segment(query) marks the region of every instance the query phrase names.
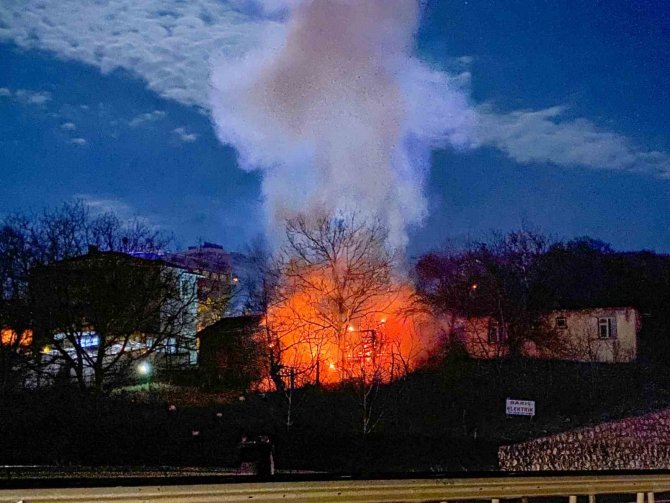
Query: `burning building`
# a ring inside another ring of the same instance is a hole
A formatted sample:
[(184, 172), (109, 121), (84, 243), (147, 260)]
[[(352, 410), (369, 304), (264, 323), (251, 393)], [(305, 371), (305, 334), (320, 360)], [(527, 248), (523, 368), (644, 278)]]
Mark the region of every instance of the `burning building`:
[(397, 253), (388, 246), (385, 228), (376, 221), (370, 221), (356, 214), (337, 215), (325, 214), (320, 216), (301, 216), (288, 220), (286, 226), (286, 244), (278, 253), (278, 267), (264, 317), (264, 329), (260, 332), (275, 383), (279, 383), (278, 372), (290, 369), (293, 380), (299, 383), (330, 383), (357, 378), (390, 380), (415, 368), (436, 345), (435, 327), (427, 313), (417, 308), (413, 288), (398, 274)]

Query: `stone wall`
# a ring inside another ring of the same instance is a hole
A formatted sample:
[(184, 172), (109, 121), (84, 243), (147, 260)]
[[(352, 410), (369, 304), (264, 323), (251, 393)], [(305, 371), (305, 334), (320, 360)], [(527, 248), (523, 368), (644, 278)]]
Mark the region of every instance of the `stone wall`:
[(500, 447), (498, 453), (499, 466), (502, 471), (584, 470), (666, 469), (670, 469), (670, 409), (662, 411), (601, 424), (596, 426), (536, 439), (526, 442)]

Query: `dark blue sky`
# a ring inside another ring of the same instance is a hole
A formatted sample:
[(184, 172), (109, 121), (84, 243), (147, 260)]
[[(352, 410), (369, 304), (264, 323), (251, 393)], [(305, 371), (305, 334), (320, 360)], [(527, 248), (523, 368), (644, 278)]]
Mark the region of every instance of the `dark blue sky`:
[[(431, 212), (423, 228), (411, 230), (410, 252), (415, 254), (450, 240), (481, 236), (492, 229), (509, 230), (525, 223), (560, 238), (588, 235), (610, 242), (616, 249), (652, 249), (670, 253), (670, 83), (670, 5), (666, 2), (469, 1), (427, 1), (417, 42), (419, 57), (439, 69), (467, 75), (472, 108), (486, 112), (486, 130), (478, 148), (434, 151), (427, 190)], [(137, 215), (176, 234), (182, 246), (200, 239), (218, 242), (231, 249), (240, 249), (262, 229), (259, 176), (238, 169), (235, 150), (218, 142), (207, 114), (201, 110), (201, 61), (182, 71), (150, 37), (132, 46), (150, 49), (124, 52), (116, 61), (115, 49), (96, 44), (96, 28), (63, 46), (47, 20), (53, 15), (55, 25), (67, 27), (67, 8), (41, 9), (41, 21), (13, 16), (19, 4), (10, 2), (0, 9), (0, 214), (19, 209), (35, 209), (81, 196), (95, 209), (111, 208), (125, 216)], [(193, 40), (206, 40), (217, 21), (236, 30), (234, 43), (244, 47), (253, 36), (258, 16), (245, 2), (234, 1), (230, 10), (208, 14)], [(182, 36), (183, 57), (198, 60), (200, 45), (190, 44), (189, 32), (173, 29)], [(562, 107), (539, 118), (537, 112)], [(152, 7), (146, 16), (158, 15)]]

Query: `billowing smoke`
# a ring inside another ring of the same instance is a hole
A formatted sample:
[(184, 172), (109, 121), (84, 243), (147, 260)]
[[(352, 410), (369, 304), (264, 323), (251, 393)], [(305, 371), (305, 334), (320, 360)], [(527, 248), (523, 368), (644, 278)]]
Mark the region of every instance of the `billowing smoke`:
[(212, 73), (212, 113), (219, 139), (238, 149), (240, 166), (246, 170), (260, 170), (263, 176), (262, 187), (269, 230), (276, 229), (283, 218), (296, 212), (357, 210), (380, 219), (389, 227), (391, 243), (401, 247), (406, 244), (408, 227), (420, 224), (428, 212), (423, 187), (429, 168), (431, 149), (452, 145), (461, 146), (467, 143), (475, 117), (456, 78), (430, 68), (413, 56), (420, 9), (416, 0), (292, 0), (285, 5), (289, 13), (285, 29), (268, 32), (261, 47), (236, 60), (222, 60), (215, 64)]

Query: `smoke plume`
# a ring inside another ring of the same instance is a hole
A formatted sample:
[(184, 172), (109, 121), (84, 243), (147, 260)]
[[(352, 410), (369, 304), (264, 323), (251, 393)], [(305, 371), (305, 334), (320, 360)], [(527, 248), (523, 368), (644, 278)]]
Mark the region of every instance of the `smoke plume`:
[(389, 227), (391, 243), (402, 248), (406, 244), (408, 226), (421, 224), (428, 210), (423, 188), (429, 167), (431, 149), (447, 146), (461, 146), (467, 143), (475, 117), (456, 78), (430, 68), (413, 56), (420, 9), (416, 0), (292, 0), (286, 4), (288, 19), (283, 30), (268, 32), (261, 46), (238, 59), (223, 59), (214, 65), (212, 73), (212, 115), (219, 138), (239, 150), (239, 165), (246, 170), (260, 170), (268, 229), (276, 229), (283, 218), (297, 212), (356, 210), (380, 219)]

